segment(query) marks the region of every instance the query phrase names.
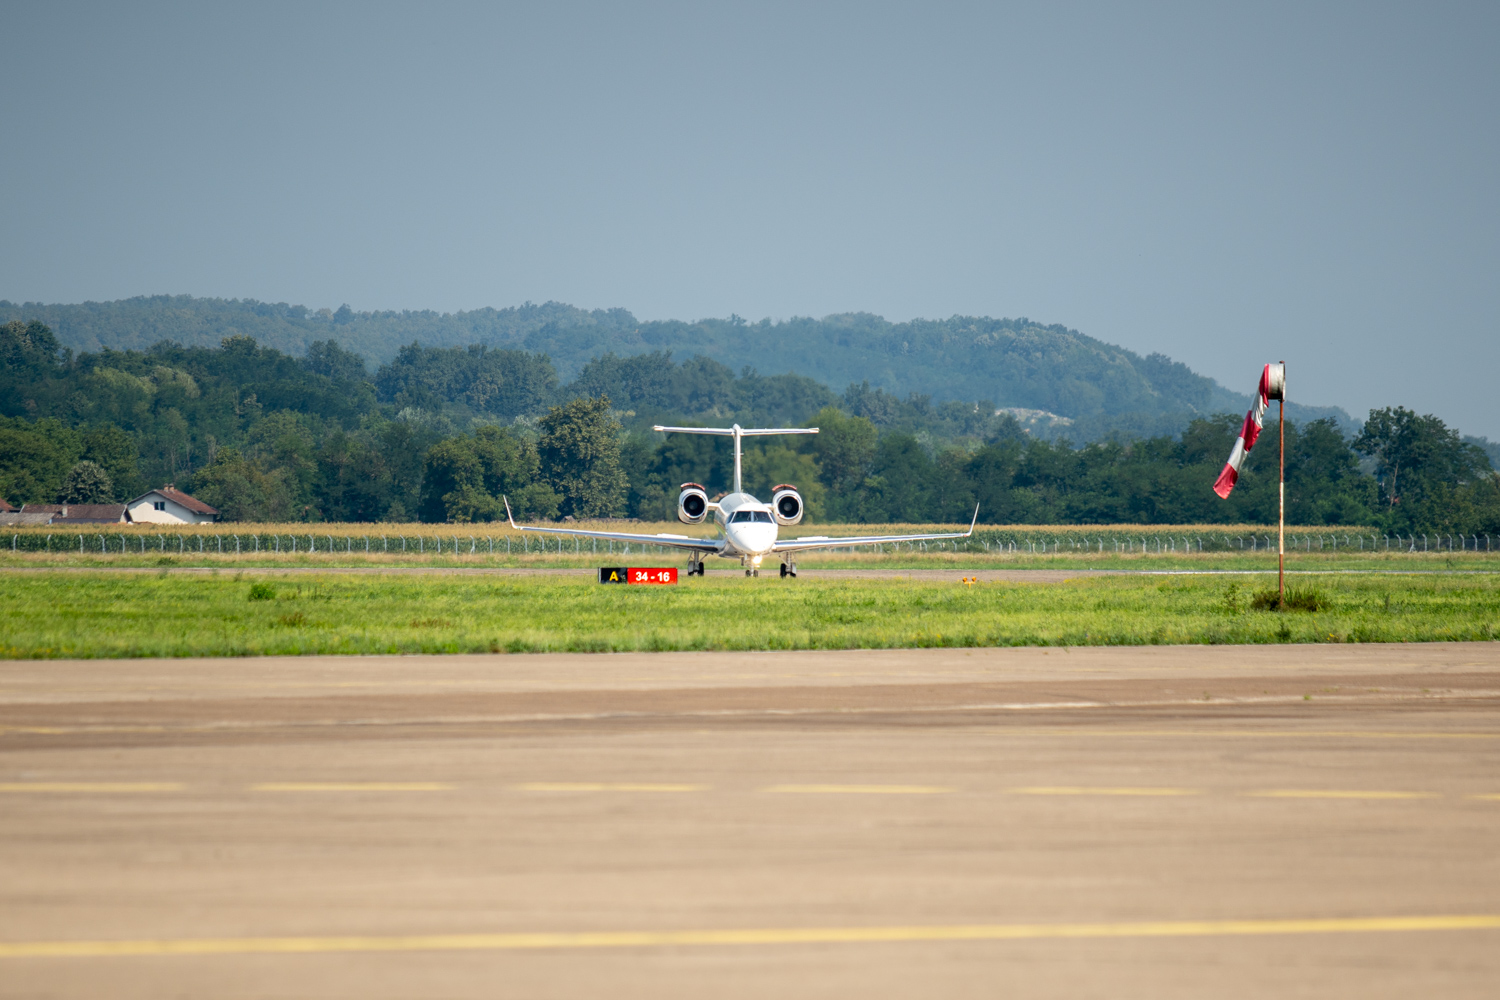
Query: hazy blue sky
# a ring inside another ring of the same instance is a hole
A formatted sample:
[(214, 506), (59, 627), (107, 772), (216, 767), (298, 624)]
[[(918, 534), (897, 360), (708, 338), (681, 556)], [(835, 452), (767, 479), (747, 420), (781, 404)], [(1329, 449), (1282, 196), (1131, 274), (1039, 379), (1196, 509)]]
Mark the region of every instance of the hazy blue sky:
[(1468, 432), (1500, 437), (1500, 330), (1500, 4), (932, 4), (270, 5), (25, 4), (1, 2), (0, 298), (65, 302), (171, 292), (336, 306), (449, 310), (555, 299), (586, 307), (624, 306), (643, 318), (803, 316), (865, 310), (898, 319), (984, 313), (1057, 322), (1142, 352), (1162, 351), (1245, 392), (1266, 360), (1287, 359), (1291, 397), (1351, 410), (1398, 403), (1438, 414)]

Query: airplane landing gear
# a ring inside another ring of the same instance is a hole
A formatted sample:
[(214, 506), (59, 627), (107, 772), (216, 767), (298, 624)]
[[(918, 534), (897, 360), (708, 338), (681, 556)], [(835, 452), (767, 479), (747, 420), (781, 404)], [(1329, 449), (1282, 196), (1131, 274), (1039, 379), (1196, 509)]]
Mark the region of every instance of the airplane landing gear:
[(783, 579), (789, 576), (793, 578), (797, 577), (795, 563), (787, 562), (782, 562), (780, 569), (780, 575)]

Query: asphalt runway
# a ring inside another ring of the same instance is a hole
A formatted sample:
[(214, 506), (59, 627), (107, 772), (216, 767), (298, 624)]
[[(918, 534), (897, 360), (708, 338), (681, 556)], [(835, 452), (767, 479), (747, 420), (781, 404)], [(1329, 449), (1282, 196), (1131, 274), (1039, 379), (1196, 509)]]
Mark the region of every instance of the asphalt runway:
[(9, 997), (767, 997), (903, 996), (1170, 997), (1494, 995), (1500, 957), (1500, 644), (875, 651), (778, 653), (0, 662), (0, 996)]

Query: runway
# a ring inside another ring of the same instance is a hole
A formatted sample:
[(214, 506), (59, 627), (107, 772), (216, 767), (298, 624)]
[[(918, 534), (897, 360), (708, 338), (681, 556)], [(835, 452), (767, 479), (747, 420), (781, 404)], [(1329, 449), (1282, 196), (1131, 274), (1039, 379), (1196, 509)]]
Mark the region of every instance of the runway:
[(1500, 968), (1500, 643), (751, 653), (2, 662), (0, 682), (0, 996), (432, 997), (515, 996), (1244, 996), (1491, 996)]

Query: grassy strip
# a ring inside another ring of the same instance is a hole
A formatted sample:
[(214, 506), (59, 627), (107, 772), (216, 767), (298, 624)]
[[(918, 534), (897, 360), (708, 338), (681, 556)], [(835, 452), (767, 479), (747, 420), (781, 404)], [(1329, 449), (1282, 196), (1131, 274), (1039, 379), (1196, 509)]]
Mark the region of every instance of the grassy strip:
[(9, 577), (0, 607), (0, 658), (302, 654), (956, 647), (969, 646), (1488, 640), (1500, 638), (1500, 581), (1492, 577), (1327, 577), (1317, 582), (1327, 607), (1316, 612), (1253, 611), (1252, 596), (1266, 581), (1204, 577), (1079, 579), (1057, 584), (960, 584), (956, 581), (705, 578), (670, 587), (606, 587), (578, 577), (536, 578), (352, 576), (332, 572), (320, 576), (264, 577), (43, 573)]
[[(211, 567), (232, 572), (237, 569), (289, 567), (333, 569), (347, 567), (585, 568), (606, 565), (686, 566), (686, 556), (675, 552), (642, 552), (633, 546), (631, 553), (574, 554), (570, 551), (515, 553), (372, 554), (335, 552), (223, 555), (212, 553), (161, 554), (52, 552), (14, 553), (0, 549), (0, 568), (78, 567), (103, 568)], [(942, 550), (923, 552), (813, 551), (797, 556), (799, 569), (950, 569), (956, 572), (983, 569), (1092, 569), (1134, 571), (1197, 570), (1264, 572), (1276, 570), (1276, 552), (1132, 553), (1097, 552), (1025, 553), (994, 553)], [(1322, 572), (1356, 570), (1377, 572), (1424, 571), (1500, 572), (1500, 552), (1459, 552), (1399, 553), (1317, 550), (1286, 555), (1289, 572)], [(736, 562), (710, 558), (709, 569), (734, 569)], [(774, 555), (763, 564), (774, 572), (778, 563)]]

